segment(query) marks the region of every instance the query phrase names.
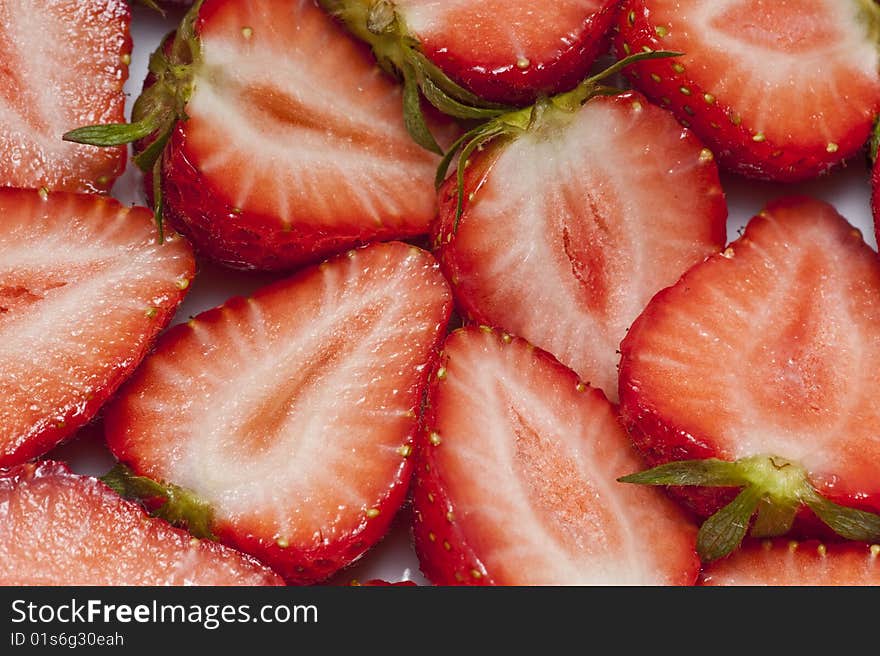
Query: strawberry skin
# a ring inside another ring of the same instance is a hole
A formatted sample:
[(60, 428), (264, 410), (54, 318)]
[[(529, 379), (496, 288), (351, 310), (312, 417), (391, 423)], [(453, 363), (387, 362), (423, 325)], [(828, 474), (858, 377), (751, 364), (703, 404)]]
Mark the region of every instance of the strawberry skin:
[(170, 330), (106, 414), (106, 436), (112, 452), (139, 475), (186, 488), (214, 508), (213, 531), (221, 541), (268, 563), (291, 583), (321, 582), (362, 555), (383, 536), (406, 495), (411, 469), (410, 456), (426, 379), (451, 313), (451, 293), (431, 255), (407, 244), (387, 243), (356, 250), (263, 289), (250, 299), (238, 298)]
[(158, 519), (149, 518), (139, 506), (121, 498), (96, 479), (73, 474), (62, 462), (42, 461), (0, 471), (0, 584), (8, 586), (131, 585), (191, 585), (214, 586), (247, 585), (283, 585), (280, 577), (250, 558), (211, 541), (200, 541)]
[(415, 145), (404, 128), (400, 87), (380, 72), (367, 49), (352, 39), (309, 0), (295, 0), (282, 12), (269, 0), (244, 3), (225, 0), (207, 0), (201, 5), (195, 25), (201, 58), (193, 67), (192, 94), (186, 107), (187, 120), (177, 123), (162, 159), (162, 184), (166, 218), (206, 255), (229, 266), (243, 269), (286, 270), (365, 243), (425, 235), (437, 201), (431, 180), (439, 158)]
[(108, 198), (62, 192), (50, 193), (0, 188), (0, 360), (0, 467), (21, 463), (45, 453), (87, 423), (140, 362), (182, 301), (194, 275), (194, 260), (188, 245), (176, 235), (159, 247), (149, 211), (144, 208), (127, 208)]
[(860, 543), (844, 543), (824, 544), (814, 541), (801, 543), (784, 540), (750, 541), (734, 554), (705, 568), (701, 576), (701, 585), (709, 586), (880, 586), (880, 546)]
[(12, 0), (0, 4), (0, 136), (0, 186), (39, 188), (80, 192), (107, 192), (126, 166), (126, 148), (101, 149), (63, 142), (60, 135), (78, 126), (97, 123), (118, 123), (124, 120), (124, 101), (123, 86), (127, 78), (131, 49), (129, 4), (121, 0), (48, 0), (32, 1)]
[(520, 339), (475, 326), (456, 331), (447, 340), (431, 382), (424, 430), (419, 439), (417, 469), (413, 488), (415, 544), (425, 576), (440, 585), (693, 584), (700, 566), (694, 551), (695, 527), (661, 493), (618, 483), (615, 478), (639, 462), (611, 406), (600, 391), (590, 388), (548, 354)]
[(871, 199), (872, 207), (872, 213), (874, 220), (875, 238), (877, 238), (877, 243), (880, 243), (880, 166), (875, 162), (872, 171), (871, 183), (872, 187)]
[(422, 52), (449, 77), (478, 96), (489, 101), (517, 105), (529, 104), (541, 95), (550, 95), (573, 87), (587, 76), (591, 66), (607, 45), (606, 36), (612, 25), (620, 0), (562, 0), (543, 7), (530, 0), (483, 0), (479, 2), (436, 2), (429, 0), (396, 0), (395, 4), (401, 13), (411, 34), (419, 41)]
[[(743, 236), (725, 251), (692, 268), (678, 284), (658, 294), (634, 324), (623, 343), (620, 376), (621, 413), (637, 448), (651, 466), (677, 460), (721, 459), (730, 461), (758, 455), (779, 456), (803, 468), (820, 495), (844, 506), (880, 511), (880, 443), (877, 439), (880, 419), (871, 391), (879, 384), (880, 353), (875, 336), (880, 332), (880, 261), (858, 232), (827, 203), (804, 198), (778, 200), (751, 221)], [(729, 491), (718, 488), (673, 488), (700, 514), (709, 515), (731, 498)]]
[(877, 48), (857, 0), (791, 0), (784, 2), (765, 0), (699, 2), (695, 0), (624, 0), (619, 17), (616, 51), (619, 57), (645, 49), (678, 51), (686, 54), (672, 61), (641, 62), (628, 71), (634, 85), (654, 101), (669, 109), (711, 148), (723, 167), (749, 177), (790, 183), (818, 176), (858, 152), (868, 139), (874, 117), (880, 110), (880, 81)]
[(459, 309), (473, 322), (495, 326), (522, 337), (553, 354), (588, 383), (603, 390), (613, 402), (617, 397), (617, 350), (630, 325), (655, 293), (674, 282), (692, 265), (725, 247), (727, 208), (714, 160), (693, 135), (635, 91), (611, 97), (601, 96), (590, 100), (573, 115), (546, 118), (546, 126), (497, 142), (470, 157), (464, 176), (463, 213), (456, 227), (458, 187), (453, 175), (442, 190), (439, 217), (434, 226), (434, 244), (445, 273), (452, 284)]

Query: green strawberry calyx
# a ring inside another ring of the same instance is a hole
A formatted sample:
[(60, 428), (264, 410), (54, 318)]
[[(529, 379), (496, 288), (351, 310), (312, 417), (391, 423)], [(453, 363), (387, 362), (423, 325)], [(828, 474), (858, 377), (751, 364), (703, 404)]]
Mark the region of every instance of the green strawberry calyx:
[(66, 141), (95, 146), (108, 147), (122, 145), (152, 137), (150, 144), (132, 159), (143, 172), (152, 174), (154, 213), (160, 237), (160, 243), (164, 240), (163, 209), (161, 186), (161, 170), (162, 154), (177, 123), (188, 119), (186, 108), (193, 91), (195, 67), (201, 59), (201, 43), (195, 34), (195, 22), (202, 1), (195, 2), (174, 34), (170, 49), (166, 53), (165, 42), (150, 56), (149, 71), (156, 81), (141, 94), (134, 104), (131, 123), (85, 126), (68, 132), (61, 137)]
[(514, 138), (519, 134), (540, 128), (554, 121), (561, 115), (572, 115), (594, 97), (606, 95), (616, 95), (623, 93), (621, 89), (603, 84), (605, 80), (631, 65), (641, 61), (682, 56), (681, 53), (668, 51), (651, 51), (634, 54), (620, 60), (608, 68), (585, 79), (574, 89), (549, 97), (542, 98), (529, 107), (511, 110), (488, 120), (464, 134), (447, 151), (437, 169), (435, 183), (438, 188), (443, 183), (454, 160), (458, 155), (457, 180), (458, 195), (453, 232), (457, 230), (463, 211), (464, 183), (464, 173), (471, 155), (477, 150), (500, 138)]
[(878, 5), (876, 0), (856, 0), (859, 7), (860, 17), (862, 21), (867, 28), (871, 39), (875, 43), (880, 43), (880, 5)]
[(118, 464), (100, 479), (100, 480), (118, 494), (127, 499), (140, 502), (149, 510), (153, 516), (161, 518), (175, 526), (187, 529), (195, 538), (215, 540), (212, 529), (214, 517), (212, 507), (192, 492), (175, 485), (161, 483), (149, 478), (137, 475), (125, 465)]
[(799, 511), (805, 506), (838, 535), (850, 540), (873, 542), (880, 540), (880, 515), (836, 504), (822, 496), (810, 482), (806, 470), (792, 461), (776, 456), (762, 455), (749, 457), (733, 462), (716, 459), (674, 461), (646, 471), (620, 478), (618, 482), (655, 486), (684, 486), (741, 488), (735, 499), (706, 520), (700, 528), (697, 539), (697, 550), (704, 563), (722, 558), (737, 549), (747, 534), (759, 539), (784, 535), (789, 532)]
[(408, 132), (421, 147), (440, 155), (444, 154), (430, 130), (422, 110), (422, 97), (441, 112), (458, 119), (484, 121), (509, 112), (511, 107), (485, 101), (456, 83), (447, 76), (422, 53), (418, 40), (409, 33), (402, 15), (392, 0), (318, 0), (320, 5), (329, 13), (334, 16), (356, 37), (370, 46), (381, 68), (403, 81), (404, 120)]

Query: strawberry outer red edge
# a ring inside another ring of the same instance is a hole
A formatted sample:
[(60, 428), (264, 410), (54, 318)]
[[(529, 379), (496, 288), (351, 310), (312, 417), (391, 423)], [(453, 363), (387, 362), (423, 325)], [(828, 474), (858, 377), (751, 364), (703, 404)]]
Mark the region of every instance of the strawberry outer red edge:
[[(448, 356), (441, 352), (431, 376), (423, 422), (424, 427), (416, 442), (416, 458), (412, 489), (414, 520), (412, 524), (414, 543), (423, 573), (433, 584), (446, 586), (455, 585), (489, 586), (497, 585), (478, 556), (469, 545), (465, 536), (455, 520), (455, 508), (446, 491), (437, 469), (434, 455), (436, 451), (429, 442), (429, 437), (436, 423), (436, 409), (432, 403), (441, 381), (436, 373), (447, 365)], [(542, 360), (545, 366), (557, 370), (560, 376), (568, 378), (575, 375), (549, 353), (537, 348), (533, 350), (534, 358)]]
[(296, 223), (286, 230), (279, 218), (239, 209), (224, 200), (220, 190), (186, 156), (186, 122), (178, 122), (164, 151), (162, 188), (165, 219), (179, 232), (190, 239), (197, 249), (207, 256), (229, 267), (243, 270), (282, 271), (317, 262), (331, 255), (375, 241), (402, 240), (419, 236), (423, 231), (414, 229), (411, 234), (404, 234), (400, 228), (363, 232), (354, 231), (346, 233), (335, 230), (331, 233), (319, 227)]
[[(454, 227), (458, 200), (457, 176), (453, 173), (438, 190), (438, 212), (430, 227), (430, 244), (455, 297), (457, 311), (462, 313), (465, 319), (472, 323), (491, 325), (495, 322), (484, 316), (479, 303), (475, 303), (469, 295), (461, 293), (458, 288), (458, 272), (467, 270), (456, 257), (458, 249), (454, 247), (455, 239)], [(477, 192), (485, 183), (499, 157), (511, 140), (501, 137), (470, 157), (463, 178), (462, 203), (462, 218), (468, 213), (470, 195)]]
[[(364, 520), (345, 537), (335, 541), (329, 547), (325, 545), (306, 551), (280, 547), (277, 542), (251, 534), (242, 534), (219, 520), (212, 529), (220, 542), (251, 555), (262, 562), (267, 563), (291, 585), (308, 585), (324, 581), (361, 557), (386, 535), (397, 513), (406, 501), (414, 465), (412, 457), (403, 459), (396, 477), (384, 496), (372, 506), (380, 511), (376, 518)], [(221, 306), (207, 311), (193, 320), (199, 323), (223, 322), (229, 304), (248, 303), (244, 298), (236, 297)], [(170, 329), (163, 338), (163, 348), (171, 348), (175, 341), (182, 339), (189, 331), (185, 323)], [(416, 436), (421, 432), (421, 423), (417, 421), (401, 446), (416, 448)], [(438, 352), (446, 336), (446, 330), (438, 330), (430, 350), (435, 354), (432, 359), (436, 361)], [(424, 369), (418, 386), (423, 389), (427, 386), (428, 376), (437, 368), (430, 361)], [(305, 269), (293, 277), (275, 283), (287, 285), (297, 279), (311, 274), (311, 269)], [(124, 454), (113, 451), (116, 457), (139, 474), (143, 474), (134, 463), (127, 460)], [(441, 325), (445, 326), (451, 317), (452, 301), (444, 307)]]
[[(709, 437), (692, 434), (670, 421), (665, 420), (650, 404), (644, 403), (637, 383), (628, 385), (624, 382), (633, 380), (630, 371), (632, 359), (628, 356), (633, 349), (629, 335), (637, 334), (641, 323), (647, 319), (643, 313), (634, 323), (621, 345), (620, 378), (620, 416), (630, 438), (647, 465), (646, 469), (681, 460), (698, 460), (721, 457), (712, 445)], [(667, 487), (670, 495), (678, 500), (700, 517), (707, 518), (732, 501), (738, 492), (736, 488), (680, 487)], [(807, 508), (803, 507), (799, 512), (796, 523), (789, 535), (798, 538), (817, 538), (829, 541), (836, 541), (841, 539), (823, 523)], [(869, 499), (862, 495), (838, 496), (826, 494), (827, 498), (841, 505), (876, 512), (880, 499)], [(666, 305), (665, 298), (672, 288), (667, 288), (656, 295), (651, 302)], [(687, 272), (677, 285), (686, 284), (688, 277)]]
[[(451, 586), (471, 585), (476, 586), (495, 585), (482, 562), (468, 544), (458, 524), (453, 521), (455, 509), (448, 496), (436, 468), (434, 454), (428, 439), (436, 420), (436, 410), (432, 403), (440, 383), (437, 372), (446, 365), (448, 358), (445, 353), (441, 353), (430, 375), (431, 381), (426, 398), (423, 422), (424, 429), (418, 435), (415, 447), (415, 469), (412, 485), (413, 513), (412, 532), (421, 570), (434, 585)], [(539, 358), (545, 354), (536, 348), (535, 353)], [(560, 364), (547, 356), (550, 362), (561, 368)]]
[[(796, 182), (812, 179), (830, 170), (860, 150), (870, 137), (871, 123), (853, 126), (849, 133), (840, 135), (836, 141), (838, 149), (830, 154), (826, 149), (804, 150), (791, 145), (775, 143), (768, 139), (757, 143), (745, 123), (734, 126), (721, 99), (711, 104), (704, 102), (701, 95), (712, 90), (702, 89), (688, 76), (687, 71), (676, 73), (669, 61), (660, 59), (640, 62), (629, 67), (624, 72), (639, 90), (655, 103), (673, 112), (683, 125), (690, 127), (711, 150), (722, 167), (750, 178), (782, 182)], [(618, 30), (614, 39), (616, 53), (619, 59), (627, 55), (626, 45), (632, 54), (647, 50), (665, 50), (667, 46), (658, 35), (646, 0), (625, 0), (618, 15)], [(682, 88), (699, 90), (690, 96), (666, 91)], [(657, 84), (651, 78), (652, 74), (659, 75), (663, 82)], [(684, 107), (694, 105), (695, 115), (687, 111)], [(718, 129), (711, 127), (713, 123), (722, 127)], [(630, 15), (634, 20), (630, 26)]]
[[(377, 231), (374, 225), (362, 232), (356, 230), (346, 233), (336, 228), (329, 232), (323, 227), (303, 223), (287, 226), (281, 225), (280, 218), (237, 208), (223, 199), (223, 190), (206, 177), (186, 155), (187, 145), (186, 121), (178, 121), (164, 150), (162, 162), (162, 186), (164, 217), (176, 230), (188, 238), (199, 252), (230, 268), (263, 271), (284, 271), (315, 263), (335, 254), (370, 243), (392, 240), (405, 240), (421, 236), (425, 231), (412, 227), (408, 233), (399, 226)], [(200, 11), (195, 26), (197, 38), (201, 27), (220, 3), (216, 3)], [(162, 46), (167, 52), (171, 42), (169, 38)], [(366, 44), (361, 47), (368, 53)], [(148, 75), (145, 86), (151, 81)], [(152, 185), (147, 178), (144, 183)]]
[(874, 220), (875, 239), (880, 243), (880, 161), (874, 163), (872, 174), (872, 212)]
[(575, 40), (553, 61), (523, 70), (514, 65), (492, 73), (487, 73), (484, 66), (457, 58), (439, 43), (423, 43), (422, 48), (425, 55), (453, 80), (487, 101), (518, 105), (529, 105), (540, 95), (550, 95), (573, 88), (586, 77), (596, 59), (607, 50), (609, 43), (609, 33), (618, 9), (619, 0), (605, 0), (604, 5), (583, 23)]
[[(28, 440), (12, 454), (0, 457), (0, 467), (26, 462), (46, 453), (69, 438), (73, 433), (93, 419), (102, 407), (137, 368), (153, 347), (155, 337), (145, 342), (142, 349), (131, 357), (119, 367), (115, 367), (105, 386), (95, 391), (83, 404), (77, 407), (75, 412), (64, 417), (63, 422), (51, 422), (39, 436)], [(169, 302), (155, 308), (156, 313), (152, 321), (154, 326), (164, 327), (169, 324), (186, 294), (188, 290), (181, 290), (169, 298)], [(194, 261), (186, 278), (191, 281), (195, 275)]]
[[(113, 375), (108, 380), (106, 385), (93, 393), (84, 404), (78, 406), (75, 412), (64, 417), (63, 422), (53, 422), (37, 437), (27, 440), (12, 454), (0, 457), (0, 467), (9, 466), (31, 460), (46, 453), (61, 443), (96, 416), (100, 409), (115, 393), (120, 386), (129, 378), (153, 347), (156, 337), (163, 328), (169, 324), (190, 288), (188, 287), (169, 293), (169, 301), (154, 308), (156, 312), (151, 324), (157, 328), (152, 339), (145, 341), (141, 350), (113, 370)], [(195, 276), (195, 262), (191, 258), (185, 278), (190, 282)], [(112, 199), (103, 197), (103, 202), (118, 203)], [(67, 192), (53, 192), (56, 196)]]

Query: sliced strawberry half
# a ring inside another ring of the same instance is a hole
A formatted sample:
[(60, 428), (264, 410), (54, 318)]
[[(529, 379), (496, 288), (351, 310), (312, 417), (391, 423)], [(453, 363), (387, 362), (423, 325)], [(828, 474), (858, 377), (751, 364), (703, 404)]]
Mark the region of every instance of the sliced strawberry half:
[(616, 401), (618, 348), (628, 328), (654, 294), (677, 280), (690, 266), (725, 247), (727, 208), (712, 155), (668, 114), (635, 92), (594, 98), (572, 113), (550, 106), (531, 127), (470, 156), (463, 180), (461, 217), (457, 219), (459, 184), (453, 175), (441, 192), (440, 214), (434, 232), (439, 257), (462, 309), (471, 320), (505, 329), (554, 354), (581, 377)]
[(150, 212), (144, 208), (126, 208), (114, 200), (87, 195), (0, 189), (0, 466), (15, 465), (45, 453), (90, 420), (144, 357), (156, 336), (167, 325), (184, 296), (195, 271), (191, 250), (181, 237), (173, 237), (163, 246), (157, 245)]
[(143, 585), (280, 585), (284, 582), (275, 574), (249, 557), (213, 542), (198, 540), (158, 519), (148, 518), (139, 506), (121, 498), (97, 479), (73, 474), (61, 463), (45, 461), (0, 471), (0, 584), (9, 586), (108, 585), (122, 586)]
[(751, 177), (782, 181), (793, 181), (814, 177), (856, 153), (867, 141), (873, 119), (880, 109), (880, 79), (875, 25), (880, 25), (880, 12), (873, 3), (860, 0), (789, 0), (783, 3), (764, 0), (624, 0), (616, 44), (619, 57), (646, 49), (675, 50), (686, 54), (674, 61), (644, 62), (631, 69), (634, 84), (650, 98), (668, 108), (695, 131), (715, 153), (724, 167)]
[(383, 536), (406, 494), (411, 469), (410, 456), (428, 372), (449, 319), (452, 295), (430, 254), (402, 243), (388, 243), (354, 251), (266, 288), (249, 299), (237, 298), (169, 331), (106, 415), (106, 435), (113, 453), (138, 475), (182, 487), (200, 499), (213, 511), (212, 531), (221, 540), (266, 562), (293, 584), (321, 581), (362, 555)]
[(559, 585), (596, 584), (693, 584), (700, 567), (694, 551), (695, 528), (672, 502), (651, 490), (621, 485), (615, 478), (640, 463), (613, 409), (600, 391), (588, 387), (548, 354), (521, 340), (488, 329), (468, 328), (453, 333), (445, 343), (430, 391), (424, 432), (420, 440), (414, 495), (416, 546), (424, 573), (436, 584)]
[(125, 168), (125, 148), (103, 149), (63, 142), (63, 133), (82, 125), (123, 121), (124, 99), (123, 86), (127, 78), (131, 49), (129, 4), (121, 0), (49, 0), (31, 1), (14, 0), (0, 4), (0, 166), (0, 186), (54, 189), (72, 191), (107, 191)]
[[(880, 381), (880, 260), (851, 225), (826, 203), (801, 197), (774, 202), (750, 223), (743, 236), (722, 253), (691, 269), (679, 283), (657, 295), (632, 327), (621, 348), (620, 393), (622, 414), (636, 445), (651, 465), (669, 464), (633, 478), (632, 482), (697, 486), (679, 490), (697, 511), (706, 516), (725, 506), (704, 525), (708, 558), (720, 556), (742, 538), (756, 509), (758, 513), (752, 532), (757, 538), (785, 534), (805, 507), (839, 534), (868, 542), (880, 538), (880, 461), (880, 414), (873, 393)], [(742, 488), (731, 505), (723, 506), (734, 496), (728, 488)]]
[(861, 543), (851, 543), (823, 544), (815, 541), (799, 542), (782, 540), (751, 541), (736, 553), (705, 568), (701, 576), (701, 584), (705, 586), (873, 586), (880, 585), (880, 546)]
[[(373, 45), (380, 58), (389, 58), (398, 70), (404, 70), (408, 62), (407, 49), (414, 47), (446, 76), (483, 100), (518, 105), (529, 104), (541, 95), (553, 94), (573, 87), (585, 77), (595, 59), (607, 46), (607, 38), (620, 0), (562, 0), (543, 4), (522, 0), (393, 0), (320, 0), (320, 4), (342, 19), (354, 33)], [(384, 25), (384, 29), (375, 29), (393, 13), (397, 14), (396, 24)], [(432, 71), (422, 68), (421, 73), (430, 79)]]
[(92, 143), (152, 139), (153, 145), (135, 159), (143, 169), (157, 173), (157, 187), (165, 216), (205, 254), (229, 266), (249, 269), (286, 270), (368, 242), (408, 238), (425, 234), (437, 208), (432, 179), (439, 159), (416, 144), (409, 136), (403, 114), (403, 91), (394, 79), (381, 73), (369, 52), (309, 0), (296, 0), (282, 6), (270, 0), (247, 2), (209, 0), (196, 4), (185, 18), (171, 46), (162, 46), (152, 58), (150, 85), (135, 105), (132, 125), (89, 127), (71, 132), (65, 138)]

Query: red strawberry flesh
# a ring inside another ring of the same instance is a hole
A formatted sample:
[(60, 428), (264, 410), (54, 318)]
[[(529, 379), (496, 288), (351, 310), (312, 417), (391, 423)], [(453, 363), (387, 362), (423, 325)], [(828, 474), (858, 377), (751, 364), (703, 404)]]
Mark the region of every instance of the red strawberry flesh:
[(526, 0), (465, 0), (438, 2), (430, 0), (395, 0), (409, 30), (419, 41), (423, 52), (450, 77), (485, 100), (518, 104), (529, 103), (542, 94), (551, 94), (571, 88), (587, 76), (591, 66), (603, 47), (617, 8), (618, 0), (562, 0), (545, 6)]
[(0, 584), (18, 586), (119, 585), (200, 585), (204, 586), (281, 585), (280, 577), (250, 558), (213, 542), (198, 540), (158, 519), (149, 518), (139, 506), (121, 498), (96, 479), (72, 474), (64, 464), (47, 461), (0, 471)]
[(186, 108), (188, 120), (179, 124), (164, 155), (163, 188), (168, 217), (207, 255), (236, 268), (288, 269), (370, 241), (412, 237), (424, 234), (435, 211), (433, 175), (438, 159), (414, 143), (405, 130), (400, 86), (380, 71), (366, 48), (352, 39), (310, 1), (296, 0), (284, 11), (266, 0), (244, 3), (207, 0), (199, 11), (196, 27), (202, 58), (195, 66), (193, 94)]
[(425, 381), (452, 307), (448, 288), (431, 256), (411, 246), (391, 242), (355, 251), (262, 290), (250, 299), (238, 298), (168, 332), (108, 413), (106, 426), (110, 449), (139, 475), (185, 487), (214, 508), (215, 532), (220, 539), (269, 563), (292, 583), (321, 581), (360, 556), (383, 535), (405, 497), (411, 469), (409, 458)]
[(178, 236), (158, 246), (151, 213), (144, 208), (125, 208), (114, 200), (86, 195), (4, 189), (0, 191), (0, 412), (0, 466), (16, 465), (46, 452), (90, 420), (141, 361), (182, 300), (194, 274), (194, 261), (188, 245)]
[(548, 350), (585, 380), (616, 400), (618, 348), (629, 326), (656, 292), (676, 281), (691, 265), (724, 248), (727, 208), (711, 153), (667, 114), (634, 92), (618, 96), (595, 98), (573, 115), (560, 116), (547, 126), (498, 143), (471, 158), (465, 176), (463, 215), (456, 229), (457, 186), (453, 175), (442, 192), (440, 217), (434, 233), (439, 256), (462, 311), (475, 322), (497, 326)]
[[(763, 455), (780, 456), (804, 468), (819, 493), (841, 504), (880, 511), (878, 479), (880, 417), (871, 392), (877, 386), (880, 357), (876, 336), (880, 330), (880, 262), (855, 229), (828, 204), (809, 199), (795, 198), (776, 201), (750, 223), (744, 235), (726, 251), (691, 269), (677, 285), (658, 294), (633, 326), (623, 344), (620, 384), (621, 410), (636, 444), (652, 466), (672, 460), (715, 458), (734, 460)], [(694, 500), (703, 514), (717, 509), (721, 495), (712, 492)]]
[(679, 51), (686, 54), (673, 61), (640, 63), (631, 69), (636, 86), (653, 100), (671, 109), (701, 137), (726, 167), (748, 176), (783, 181), (795, 181), (814, 177), (857, 152), (868, 138), (873, 120), (880, 109), (880, 80), (877, 48), (861, 3), (855, 0), (726, 0), (707, 2), (692, 0), (625, 0), (619, 17), (618, 57), (647, 48)]
[(436, 584), (693, 584), (699, 566), (693, 549), (695, 529), (673, 504), (655, 491), (623, 485), (615, 479), (640, 463), (610, 405), (599, 390), (590, 389), (549, 355), (520, 340), (476, 327), (455, 332), (446, 341), (430, 392), (425, 434), (421, 441), (414, 493), (416, 546), (425, 574)]
[(802, 543), (782, 540), (751, 542), (732, 555), (707, 567), (701, 575), (701, 584), (705, 586), (875, 586), (880, 584), (880, 547), (855, 542), (824, 544), (813, 541)]
[(124, 104), (123, 86), (128, 76), (128, 62), (132, 45), (129, 32), (130, 12), (128, 4), (122, 0), (13, 0), (0, 4), (0, 167), (0, 186), (39, 188), (72, 191), (106, 191), (125, 168), (126, 148), (101, 149), (62, 141), (61, 135), (82, 125), (123, 122)]

